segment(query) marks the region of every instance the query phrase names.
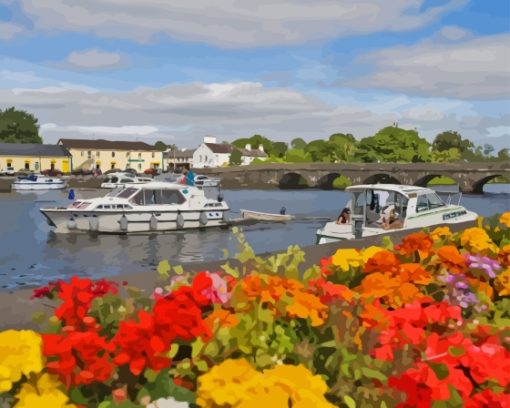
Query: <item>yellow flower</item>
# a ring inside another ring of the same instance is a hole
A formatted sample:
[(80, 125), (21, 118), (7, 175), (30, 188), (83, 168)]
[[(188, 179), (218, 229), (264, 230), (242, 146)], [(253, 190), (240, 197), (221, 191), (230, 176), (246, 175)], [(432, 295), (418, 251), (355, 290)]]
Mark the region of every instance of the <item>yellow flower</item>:
[(433, 230), (430, 234), (431, 239), (434, 241), (438, 240), (444, 237), (448, 237), (452, 234), (448, 226), (443, 226), (445, 227), (438, 227)]
[(7, 330), (0, 333), (0, 392), (10, 391), (12, 385), (20, 380), (22, 375), (28, 376), (31, 373), (39, 373), (43, 368), (43, 364), (41, 352), (42, 342), (40, 336), (35, 332), (28, 330)]
[(499, 222), (508, 228), (510, 228), (510, 212), (506, 212), (502, 214), (499, 219)]
[(69, 403), (67, 395), (61, 390), (62, 384), (55, 378), (47, 374), (42, 374), (37, 381), (36, 385), (28, 383), (24, 383), (16, 397), (19, 401), (13, 408), (29, 408), (40, 407), (63, 408), (72, 408), (76, 406)]
[(499, 296), (509, 296), (510, 294), (510, 268), (507, 268), (507, 269), (498, 275), (494, 282), (496, 290), (498, 291)]
[(359, 252), (353, 249), (338, 249), (332, 258), (332, 263), (335, 265), (340, 267), (345, 272), (349, 271), (350, 267), (361, 267), (363, 259)]
[(470, 251), (475, 253), (482, 254), (487, 254), (487, 252), (491, 252), (497, 254), (499, 251), (498, 247), (495, 245), (487, 233), (482, 229), (478, 227), (472, 227), (474, 228), (469, 228), (464, 231), (461, 236), (461, 245)]
[(362, 251), (361, 255), (364, 263), (365, 263), (377, 253), (384, 250), (383, 249), (383, 248), (375, 246), (370, 246)]

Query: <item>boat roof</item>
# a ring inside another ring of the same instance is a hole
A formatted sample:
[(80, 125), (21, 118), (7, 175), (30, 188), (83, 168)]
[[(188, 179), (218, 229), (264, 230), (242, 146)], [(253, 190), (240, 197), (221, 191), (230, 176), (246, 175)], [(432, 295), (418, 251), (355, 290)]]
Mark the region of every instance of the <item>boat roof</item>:
[(195, 188), (197, 187), (186, 185), (163, 181), (152, 181), (142, 184), (130, 185), (126, 185), (126, 188), (147, 189), (171, 189), (182, 190), (186, 189)]
[(357, 185), (351, 186), (346, 188), (346, 191), (374, 190), (394, 192), (397, 192), (406, 196), (408, 196), (411, 194), (422, 195), (424, 194), (435, 193), (435, 191), (429, 188), (422, 187), (410, 185), (388, 184), (366, 184), (364, 185)]

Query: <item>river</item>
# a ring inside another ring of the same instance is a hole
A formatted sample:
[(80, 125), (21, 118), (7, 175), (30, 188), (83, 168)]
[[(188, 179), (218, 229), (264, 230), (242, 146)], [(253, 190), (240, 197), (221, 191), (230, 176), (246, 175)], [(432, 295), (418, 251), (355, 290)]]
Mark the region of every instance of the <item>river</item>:
[[(39, 210), (43, 206), (67, 205), (67, 191), (47, 191), (49, 192), (0, 193), (0, 290), (9, 290), (27, 286), (42, 285), (52, 280), (69, 277), (74, 274), (96, 278), (126, 273), (155, 270), (159, 261), (167, 259), (173, 264), (189, 262), (218, 260), (224, 258), (224, 248), (234, 254), (237, 246), (229, 230), (213, 229), (202, 231), (184, 231), (162, 234), (128, 236), (75, 234), (71, 235), (54, 234)], [(310, 190), (223, 190), (225, 199), (231, 208), (230, 218), (240, 217), (239, 209), (248, 209), (267, 212), (278, 212), (282, 206), (286, 207), (287, 213), (297, 215), (297, 220), (284, 224), (260, 223), (243, 227), (246, 238), (257, 253), (285, 249), (291, 244), (308, 245), (314, 244), (316, 231), (326, 220), (335, 218), (348, 199), (347, 193), (336, 191)], [(461, 202), (465, 207), (482, 215), (487, 215), (510, 210), (510, 185), (487, 184), (485, 195), (464, 195)], [(104, 191), (76, 191), (76, 197), (104, 195)], [(437, 186), (438, 191), (451, 190), (453, 186)]]

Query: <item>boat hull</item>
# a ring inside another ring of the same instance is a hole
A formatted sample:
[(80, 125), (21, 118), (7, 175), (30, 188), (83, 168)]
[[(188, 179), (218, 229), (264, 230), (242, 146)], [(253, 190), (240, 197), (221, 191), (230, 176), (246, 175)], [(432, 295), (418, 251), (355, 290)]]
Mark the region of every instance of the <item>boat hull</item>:
[(274, 214), (268, 213), (259, 212), (247, 210), (240, 210), (243, 219), (248, 219), (262, 221), (281, 222), (291, 221), (294, 217), (291, 215)]
[(66, 186), (65, 182), (45, 183), (19, 183), (15, 182), (10, 186), (14, 190), (49, 190), (64, 189)]
[[(117, 234), (161, 232), (227, 226), (228, 224), (224, 219), (225, 210), (203, 211), (188, 211), (179, 213), (175, 211), (163, 212), (141, 212), (131, 211), (103, 212), (71, 211), (67, 209), (44, 209), (40, 210), (47, 219), (49, 224), (56, 227), (55, 232), (60, 233), (91, 232)], [(207, 219), (205, 223), (201, 219), (202, 214), (206, 215)]]

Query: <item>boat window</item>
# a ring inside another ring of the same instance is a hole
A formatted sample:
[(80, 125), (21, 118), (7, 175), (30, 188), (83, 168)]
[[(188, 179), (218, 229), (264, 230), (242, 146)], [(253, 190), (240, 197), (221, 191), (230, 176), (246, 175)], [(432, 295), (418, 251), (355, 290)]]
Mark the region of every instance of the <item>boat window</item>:
[(181, 204), (185, 202), (186, 200), (179, 191), (175, 190), (167, 189), (161, 191), (162, 197), (162, 204)]
[(140, 191), (130, 199), (131, 202), (136, 205), (144, 205), (144, 192), (142, 191)]
[(136, 188), (125, 188), (127, 189), (123, 189), (117, 196), (117, 197), (122, 198), (127, 198), (134, 194), (137, 190)]
[(92, 203), (88, 202), (83, 202), (77, 207), (80, 209), (82, 209), (87, 207)]
[(102, 209), (103, 207), (103, 205), (99, 205), (95, 208), (98, 209)]
[(120, 182), (123, 183), (133, 183), (133, 179), (128, 179), (124, 178), (123, 180), (122, 178)]
[(148, 205), (161, 204), (161, 197), (160, 190), (150, 190), (146, 189), (148, 190), (144, 190), (144, 201), (145, 205)]
[(116, 183), (118, 182), (118, 178), (116, 177), (111, 177), (111, 182)]
[(354, 192), (353, 196), (353, 213), (356, 215), (363, 215), (364, 213), (364, 209), (366, 201), (366, 193), (367, 192), (364, 191), (360, 192)]
[(420, 212), (429, 210), (434, 208), (441, 207), (445, 205), (444, 203), (438, 195), (434, 193), (430, 193), (428, 194), (422, 195), (417, 198), (416, 212)]

